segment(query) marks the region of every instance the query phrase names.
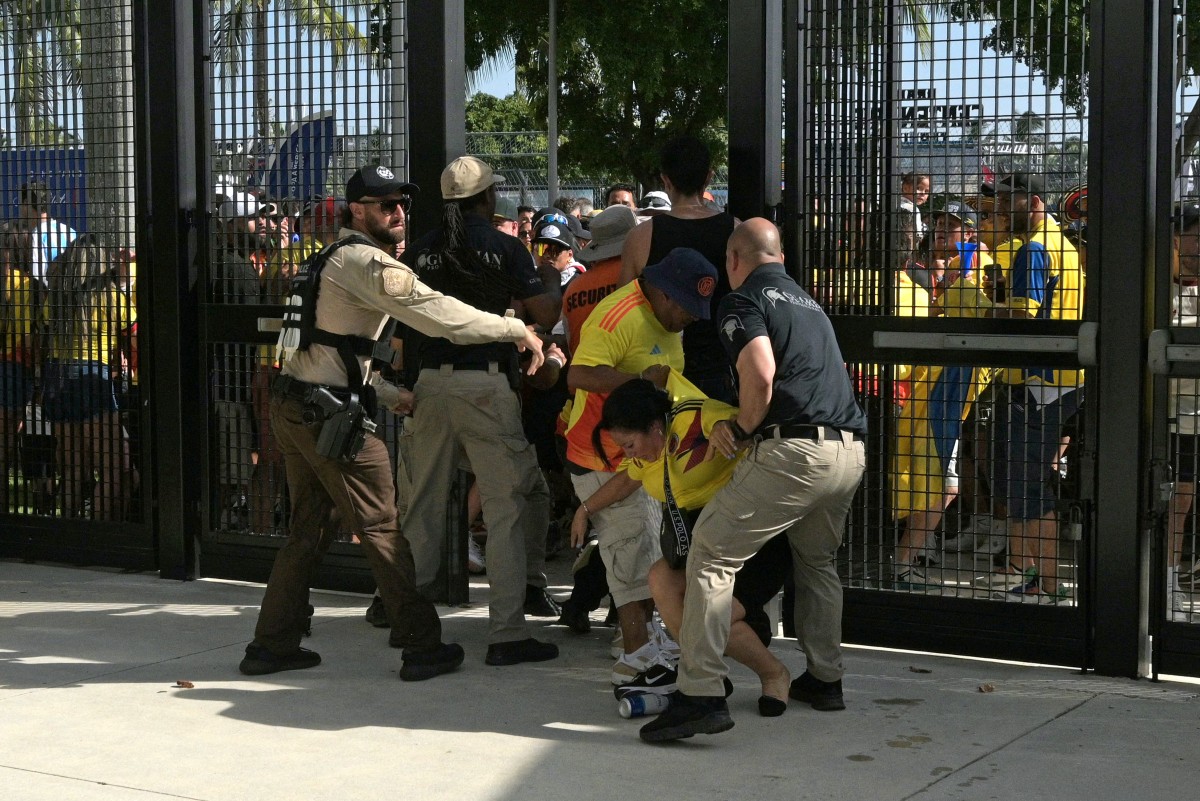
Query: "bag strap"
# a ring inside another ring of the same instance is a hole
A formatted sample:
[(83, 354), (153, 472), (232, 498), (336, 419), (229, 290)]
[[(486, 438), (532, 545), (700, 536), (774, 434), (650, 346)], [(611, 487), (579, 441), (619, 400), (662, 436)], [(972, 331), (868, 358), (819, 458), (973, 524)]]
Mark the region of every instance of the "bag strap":
[[(670, 485), (669, 472), (671, 457), (668, 444), (664, 454), (664, 493), (668, 515), (670, 519), (672, 530), (676, 540), (676, 552), (683, 555), (688, 553), (690, 545), (689, 533), (686, 524), (674, 498)], [(673, 417), (669, 414), (666, 420), (666, 429), (669, 434)]]

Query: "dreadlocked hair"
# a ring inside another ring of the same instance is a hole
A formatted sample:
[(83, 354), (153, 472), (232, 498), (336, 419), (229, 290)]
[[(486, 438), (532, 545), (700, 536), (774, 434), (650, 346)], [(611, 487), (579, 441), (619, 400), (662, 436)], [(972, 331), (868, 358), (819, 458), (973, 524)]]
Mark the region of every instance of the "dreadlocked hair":
[(54, 351), (61, 355), (69, 354), (78, 347), (78, 343), (94, 333), (92, 321), (99, 317), (93, 313), (99, 309), (111, 318), (113, 310), (107, 309), (108, 297), (106, 292), (115, 264), (112, 251), (101, 245), (96, 237), (87, 233), (73, 241), (63, 253), (49, 265), (46, 276), (48, 285), (47, 307), (49, 332)]
[(518, 291), (520, 287), (516, 279), (506, 271), (488, 264), (477, 250), (469, 246), (463, 209), (475, 206), (475, 198), (459, 202), (448, 202), (443, 206), (442, 228), (445, 241), (439, 254), (440, 276), (430, 282), (434, 289), (445, 291), (466, 303), (482, 310), (503, 314), (509, 301)]

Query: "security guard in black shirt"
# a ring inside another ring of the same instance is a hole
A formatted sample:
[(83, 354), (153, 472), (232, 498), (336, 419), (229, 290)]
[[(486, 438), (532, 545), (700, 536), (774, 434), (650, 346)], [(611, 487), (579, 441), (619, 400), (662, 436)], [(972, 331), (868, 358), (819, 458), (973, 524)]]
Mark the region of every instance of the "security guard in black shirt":
[[(412, 546), (418, 587), (434, 580), (446, 545), (445, 526), (448, 495), (462, 454), (471, 465), (481, 496), (483, 518), (488, 530), (487, 565), (491, 585), (488, 665), (505, 665), (552, 659), (558, 655), (557, 646), (532, 639), (524, 617), (527, 581), (526, 536), (544, 544), (549, 521), (549, 494), (533, 448), (524, 436), (517, 386), (516, 348), (506, 344), (463, 346), (429, 338), (416, 348), (419, 371), (415, 385), (412, 430), (411, 498), (403, 529)], [(445, 203), (441, 228), (419, 239), (402, 257), (428, 285), (481, 309), (503, 314), (513, 299), (520, 300), (529, 318), (548, 329), (558, 321), (561, 303), (556, 272), (546, 283), (539, 277), (531, 256), (516, 238), (494, 230), (490, 222), (496, 201), (495, 184), (503, 181), (484, 161), (467, 156), (454, 160), (441, 174), (441, 191)]]
[(822, 710), (843, 709), (841, 641), (842, 589), (835, 562), (849, 508), (865, 467), (866, 419), (854, 396), (830, 322), (819, 305), (786, 274), (776, 226), (758, 217), (739, 226), (728, 241), (726, 267), (733, 291), (721, 302), (717, 319), (722, 340), (737, 368), (740, 388), (738, 416), (716, 424), (709, 439), (727, 459), (744, 449), (751, 449), (732, 477), (707, 506), (696, 525), (686, 571), (685, 611), (679, 638), (681, 649), (677, 694), (668, 710), (640, 730), (643, 741), (656, 742), (727, 730), (733, 726), (724, 697), (723, 678), (728, 670), (722, 657), (729, 637), (734, 573), (767, 541), (785, 530), (791, 545), (796, 592), (795, 623), (809, 669), (786, 689), (790, 697)]

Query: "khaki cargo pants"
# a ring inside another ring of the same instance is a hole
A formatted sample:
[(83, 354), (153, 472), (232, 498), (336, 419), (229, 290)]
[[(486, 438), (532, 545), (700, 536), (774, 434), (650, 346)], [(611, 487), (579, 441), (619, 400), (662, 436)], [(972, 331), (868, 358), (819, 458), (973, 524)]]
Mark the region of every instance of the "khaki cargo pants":
[(411, 422), (411, 449), (409, 506), (404, 522), (405, 535), (412, 544), (418, 587), (434, 581), (445, 549), (448, 496), (462, 455), (466, 457), (480, 490), (483, 520), (487, 526), (487, 572), (491, 587), (488, 643), (515, 641), (531, 637), (523, 613), (527, 579), (526, 538), (536, 536), (544, 544), (549, 521), (549, 493), (532, 445), (524, 437), (519, 400), (503, 373), (480, 370), (455, 370), (447, 366), (437, 369), (422, 369), (414, 389), (414, 410)]
[(843, 538), (845, 518), (865, 467), (865, 448), (845, 431), (840, 438), (818, 442), (802, 439), (771, 439), (756, 443), (728, 482), (705, 507), (695, 527), (687, 564), (684, 617), (678, 639), (681, 647), (678, 686), (687, 695), (724, 696), (722, 678), (728, 671), (722, 656), (729, 638), (734, 575), (773, 536), (786, 530), (792, 551), (796, 595), (795, 620), (800, 645), (806, 654), (808, 670), (820, 681), (838, 681), (843, 673), (841, 646), (842, 588), (834, 560)]

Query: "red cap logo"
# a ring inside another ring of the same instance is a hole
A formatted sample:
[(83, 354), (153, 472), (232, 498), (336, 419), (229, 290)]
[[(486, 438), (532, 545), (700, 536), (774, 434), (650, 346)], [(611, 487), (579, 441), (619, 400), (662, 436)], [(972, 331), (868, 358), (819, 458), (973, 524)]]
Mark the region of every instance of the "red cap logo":
[(708, 276), (700, 278), (697, 284), (697, 291), (701, 297), (712, 297), (716, 284), (716, 280)]

